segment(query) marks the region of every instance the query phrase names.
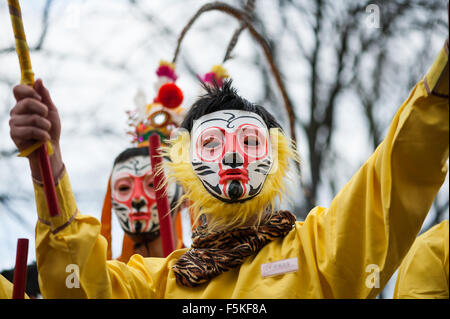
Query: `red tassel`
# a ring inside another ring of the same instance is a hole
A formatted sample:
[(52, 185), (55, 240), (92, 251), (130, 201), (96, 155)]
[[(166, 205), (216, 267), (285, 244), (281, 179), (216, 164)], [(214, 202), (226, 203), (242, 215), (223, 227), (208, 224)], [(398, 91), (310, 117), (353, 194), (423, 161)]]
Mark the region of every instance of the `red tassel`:
[(183, 93), (179, 87), (174, 83), (166, 83), (160, 87), (157, 98), (155, 100), (160, 103), (164, 106), (168, 108), (175, 108), (181, 105), (182, 102), (184, 97)]

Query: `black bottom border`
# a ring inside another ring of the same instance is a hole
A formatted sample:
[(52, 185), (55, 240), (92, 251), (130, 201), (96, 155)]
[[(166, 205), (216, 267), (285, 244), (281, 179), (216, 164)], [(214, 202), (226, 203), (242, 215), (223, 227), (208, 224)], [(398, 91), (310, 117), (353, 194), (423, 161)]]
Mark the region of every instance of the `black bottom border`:
[[(425, 309), (433, 309), (433, 312), (439, 311), (439, 307), (449, 307), (450, 300), (395, 300), (389, 299), (379, 300), (308, 300), (254, 299), (233, 299), (229, 300), (215, 299), (187, 300), (183, 299), (169, 300), (116, 300), (0, 300), (0, 306), (5, 312), (7, 308), (12, 308), (16, 313), (21, 311), (30, 312), (35, 314), (42, 311), (48, 314), (51, 309), (62, 309), (68, 316), (84, 316), (88, 313), (90, 317), (99, 310), (99, 319), (106, 319), (105, 315), (116, 314), (123, 311), (129, 315), (139, 317), (143, 315), (165, 319), (174, 318), (178, 319), (205, 318), (234, 318), (238, 319), (257, 318), (282, 318), (286, 315), (304, 315), (310, 312), (315, 315), (326, 314), (336, 315), (339, 313), (362, 316), (373, 315), (385, 316), (392, 310), (400, 310), (402, 317), (408, 313), (417, 314)], [(62, 316), (60, 311), (58, 316)]]

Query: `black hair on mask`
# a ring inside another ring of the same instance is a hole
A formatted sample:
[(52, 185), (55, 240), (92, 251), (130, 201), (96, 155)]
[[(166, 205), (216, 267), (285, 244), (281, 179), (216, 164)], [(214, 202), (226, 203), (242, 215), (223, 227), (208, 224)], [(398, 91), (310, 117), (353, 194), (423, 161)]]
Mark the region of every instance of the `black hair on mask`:
[(224, 81), (221, 87), (216, 84), (211, 86), (203, 83), (203, 87), (206, 93), (198, 98), (196, 102), (192, 106), (181, 125), (181, 127), (189, 131), (190, 132), (195, 120), (207, 114), (224, 110), (239, 110), (251, 112), (258, 114), (264, 121), (269, 129), (272, 128), (281, 128), (280, 124), (275, 119), (264, 107), (251, 103), (237, 94), (237, 90), (232, 85), (232, 79)]
[(140, 148), (132, 147), (134, 148), (129, 148), (123, 151), (118, 155), (114, 161), (114, 162), (113, 166), (117, 165), (116, 164), (124, 162), (130, 158), (136, 156), (149, 156), (149, 151), (148, 147), (138, 147)]

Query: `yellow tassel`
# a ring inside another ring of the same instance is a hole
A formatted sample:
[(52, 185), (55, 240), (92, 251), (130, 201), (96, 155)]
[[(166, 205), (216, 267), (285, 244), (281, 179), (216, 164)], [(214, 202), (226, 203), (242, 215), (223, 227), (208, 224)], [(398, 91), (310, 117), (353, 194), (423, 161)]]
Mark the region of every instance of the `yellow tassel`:
[(211, 72), (215, 73), (217, 77), (222, 79), (230, 77), (229, 76), (229, 74), (228, 74), (226, 69), (221, 65), (219, 64), (220, 65), (215, 65), (211, 68)]
[(170, 62), (166, 60), (160, 60), (160, 62), (159, 66), (168, 66), (173, 70), (175, 70), (175, 63)]
[[(18, 154), (18, 157), (26, 157), (32, 153), (44, 144), (44, 142), (38, 142), (23, 150)], [(53, 149), (51, 144), (48, 140), (47, 143), (47, 151), (49, 156), (53, 154)]]

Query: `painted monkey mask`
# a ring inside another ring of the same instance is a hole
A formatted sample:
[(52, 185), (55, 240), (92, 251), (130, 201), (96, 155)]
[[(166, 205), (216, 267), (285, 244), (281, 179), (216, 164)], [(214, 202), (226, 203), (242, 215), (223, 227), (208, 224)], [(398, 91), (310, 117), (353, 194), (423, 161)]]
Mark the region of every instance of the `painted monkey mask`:
[[(141, 239), (152, 240), (159, 236), (159, 222), (153, 178), (149, 155), (137, 155), (128, 158), (115, 164), (111, 176), (111, 194), (112, 208), (119, 220), (121, 226), (126, 233), (135, 239)], [(175, 184), (170, 184), (168, 188), (169, 203), (174, 207), (180, 195), (181, 190), (179, 186)]]
[(238, 110), (225, 110), (206, 114), (195, 121), (191, 133), (191, 163), (194, 171), (209, 193), (218, 199), (228, 203), (244, 202), (258, 195), (261, 190), (272, 165), (271, 148), (269, 140), (269, 130), (261, 117), (255, 113)]
[(205, 87), (207, 94), (199, 98), (187, 114), (181, 126), (183, 129), (165, 150), (166, 155), (171, 158), (171, 162), (166, 163), (169, 178), (175, 179), (184, 189), (183, 199), (190, 201), (192, 214), (197, 218), (206, 213), (210, 218), (208, 223), (211, 228), (223, 228), (239, 226), (255, 216), (258, 221), (265, 212), (275, 209), (277, 198), (281, 199), (286, 193), (284, 178), (289, 166), (289, 159), (296, 159), (294, 149), (284, 135), (279, 125), (269, 112), (262, 107), (251, 103), (240, 97), (231, 86), (231, 81), (225, 81), (222, 86)]

